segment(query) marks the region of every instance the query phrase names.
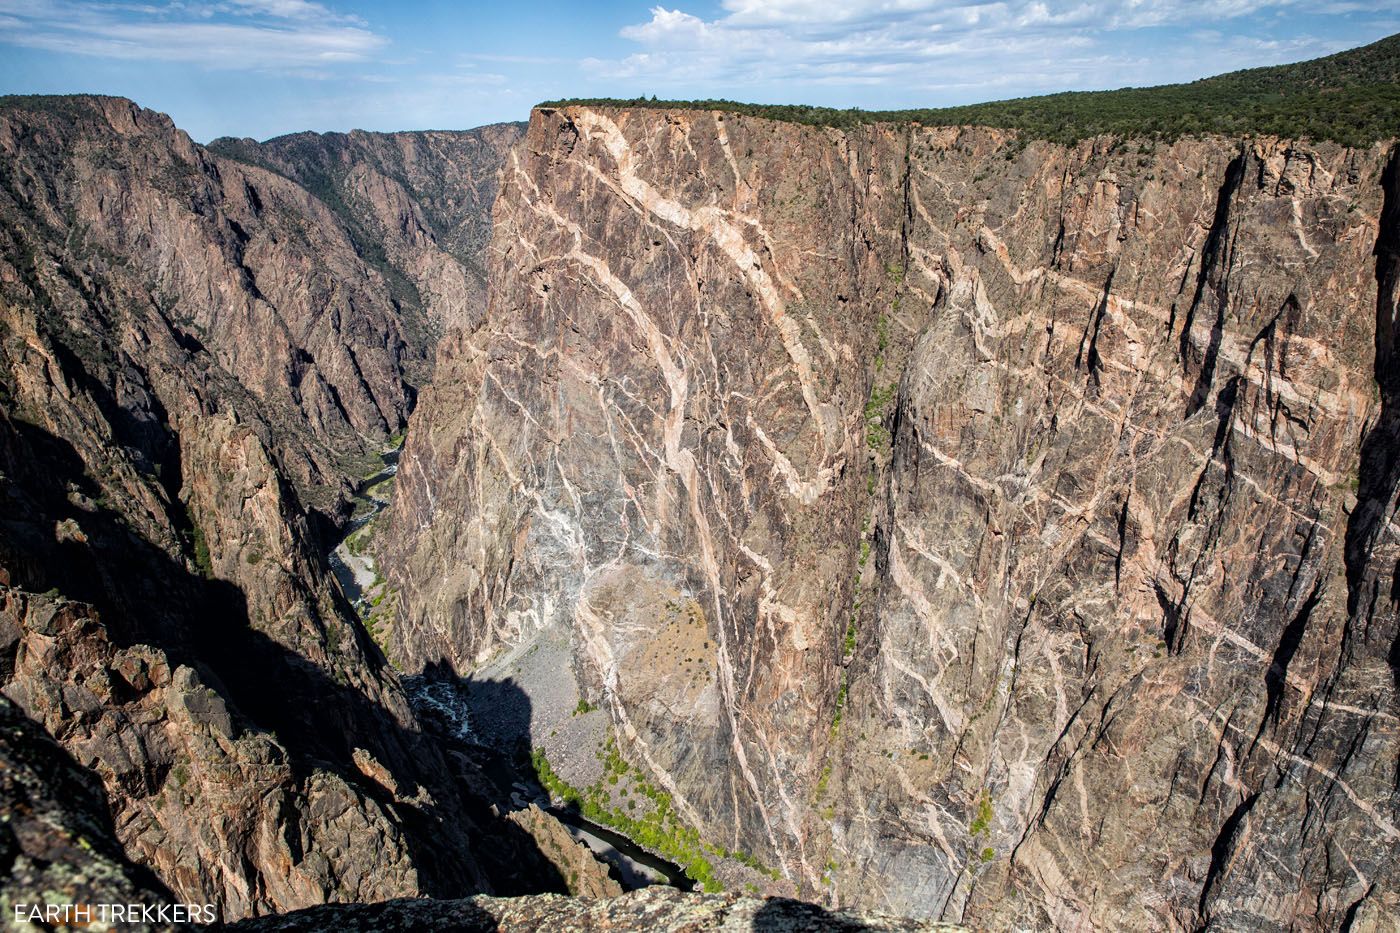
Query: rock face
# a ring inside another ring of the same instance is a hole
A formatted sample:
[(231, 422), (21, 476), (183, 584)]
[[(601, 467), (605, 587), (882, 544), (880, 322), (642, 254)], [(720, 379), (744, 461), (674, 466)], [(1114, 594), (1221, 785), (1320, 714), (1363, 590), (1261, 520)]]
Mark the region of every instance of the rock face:
[[(122, 649), (108, 641), (108, 629), (88, 606), (54, 601), (9, 589), (0, 614), (7, 655), (15, 660), (4, 690), (108, 786), (117, 834), (129, 856), (150, 867), (189, 903), (214, 904), (224, 918), (348, 898), (366, 899), (415, 893), (429, 884), (418, 872), (411, 851), (413, 839), (394, 807), (432, 809), (425, 791), (416, 802), (389, 778), (354, 771), (272, 718), (249, 696), (247, 679), (232, 688), (203, 664), (181, 664), (156, 646), (138, 643)], [(232, 701), (234, 695), (261, 714), (250, 722)], [(379, 747), (377, 757), (399, 764)], [(245, 654), (244, 662), (273, 661)], [(394, 734), (387, 724), (378, 724), (382, 734)]]
[(684, 893), (662, 886), (654, 886), (609, 899), (569, 898), (548, 895), (508, 899), (480, 897), (457, 901), (403, 900), (374, 905), (330, 906), (309, 909), (285, 916), (248, 921), (232, 927), (241, 931), (326, 930), (349, 931), (412, 931), (425, 929), (490, 933), (498, 930), (585, 933), (592, 931), (643, 930), (670, 933), (716, 931), (786, 933), (856, 933), (860, 931), (953, 931), (962, 928), (936, 922), (826, 911), (814, 905), (790, 900)]
[[(527, 662), (534, 643), (571, 643), (573, 697), (602, 707), (621, 754), (705, 841), (756, 856), (804, 895), (864, 909), (1029, 929), (1388, 929), (1400, 921), (1400, 796), (1397, 792), (1400, 380), (1394, 324), (1400, 271), (1400, 171), (1384, 145), (1359, 150), (1281, 140), (1087, 141), (1070, 149), (991, 130), (881, 126), (843, 132), (698, 111), (579, 108), (539, 109), (502, 172), (486, 316), (446, 333), (410, 431), (381, 556), (403, 598), (389, 653), (410, 668), (445, 659), (459, 671)], [(536, 699), (532, 736), (545, 749), (569, 712)]]
[(327, 134), (301, 133), (257, 143), (251, 140), (217, 139), (209, 144), (212, 151), (271, 169), (294, 180), (319, 196), (344, 222), (361, 255), (383, 272), (400, 308), (423, 318), (434, 335), (479, 316), (485, 305), (486, 277), (483, 255), (489, 242), (498, 171), (505, 153), (523, 136), (524, 123), (506, 123), (462, 131)]
[[(193, 143), (164, 117), (112, 98), (11, 98), (0, 101), (0, 561), (0, 688), (105, 786), (116, 837), (129, 857), (154, 871), (181, 903), (214, 904), (225, 920), (338, 900), (566, 889), (525, 831), (492, 814), (437, 744), (424, 736), (399, 680), (361, 627), (325, 563), (326, 533), (375, 452), (404, 424), (431, 350), (429, 329), (411, 324), (412, 309), (394, 299), (389, 274), (362, 259), (348, 227), (324, 202), (283, 176), (213, 155)], [(473, 835), (493, 839), (485, 854), (474, 849)]]
[[(276, 430), (281, 464), (302, 491), (337, 488), (349, 458), (366, 454), (382, 438), (403, 426), (414, 396), (404, 374), (431, 351), (424, 339), (411, 342), (381, 273), (365, 264), (334, 214), (307, 191), (273, 174), (214, 156), (194, 144), (165, 117), (116, 98), (7, 98), (0, 127), (0, 151), (5, 155), (6, 300), (55, 330), (91, 370), (106, 365), (127, 377), (112, 389), (114, 407), (136, 408), (164, 387), (145, 384), (121, 367), (128, 357), (151, 369), (156, 361), (191, 360), (212, 394), (229, 410), (259, 408)], [(160, 422), (162, 412), (151, 412), (144, 422)]]
[[(145, 870), (128, 860), (113, 836), (107, 805), (101, 787), (9, 700), (0, 698), (0, 809), (7, 817), (0, 831), (0, 853), (8, 876), (0, 903), (9, 924), (17, 909), (26, 917), (34, 905), (60, 902), (67, 904), (169, 904), (172, 895)], [(135, 930), (155, 927), (136, 925)]]
[(535, 805), (512, 812), (507, 817), (527, 832), (538, 844), (541, 852), (568, 883), (570, 893), (586, 897), (607, 898), (622, 894), (622, 888), (584, 845), (574, 840), (561, 823)]
[(521, 804), (468, 742), (426, 734), (403, 683), (353, 613), (323, 556), (358, 481), (413, 414), (393, 504), (374, 543), (397, 597), (386, 649), (403, 668), (480, 674), (467, 692), (495, 710), (477, 726), (534, 747), (542, 784), (688, 866), (699, 880), (898, 915), (1020, 929), (1390, 929), (1400, 922), (1400, 621), (1400, 346), (1400, 162), (1385, 144), (1359, 150), (1274, 139), (1028, 143), (1005, 131), (884, 125), (838, 131), (715, 113), (578, 107), (536, 110), (524, 138), (513, 124), (466, 133), (354, 134), (195, 145), (164, 117), (112, 98), (4, 98), (0, 104), (0, 681), (3, 703), (4, 896), (13, 902), (56, 885), (75, 896), (211, 903), (229, 920), (348, 900), (390, 903), (301, 914), (275, 924), (567, 928), (856, 924), (789, 902), (653, 891), (606, 900), (389, 900), (552, 891), (608, 895), (616, 885), (547, 812)]

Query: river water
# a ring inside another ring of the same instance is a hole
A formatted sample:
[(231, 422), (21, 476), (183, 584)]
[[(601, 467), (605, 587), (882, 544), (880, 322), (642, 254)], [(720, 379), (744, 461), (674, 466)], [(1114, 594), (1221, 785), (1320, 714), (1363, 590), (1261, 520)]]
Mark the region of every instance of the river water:
[(379, 484), (396, 476), (401, 449), (396, 445), (381, 452), (382, 470), (358, 484), (356, 495), (356, 515), (347, 525), (344, 532), (328, 555), (328, 561), (345, 594), (362, 614), (365, 610), (369, 591), (377, 579), (373, 558), (366, 553), (353, 554), (348, 545), (349, 538), (378, 516), (389, 504), (389, 498), (370, 494)]

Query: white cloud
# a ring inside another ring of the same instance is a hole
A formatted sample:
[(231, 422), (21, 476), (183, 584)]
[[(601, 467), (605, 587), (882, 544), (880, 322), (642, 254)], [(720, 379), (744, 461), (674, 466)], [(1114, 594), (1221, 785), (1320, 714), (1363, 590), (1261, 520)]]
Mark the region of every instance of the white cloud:
[(866, 20), (881, 16), (900, 15), (930, 11), (951, 6), (941, 0), (727, 0), (721, 5), (728, 13), (726, 20), (733, 24), (755, 25), (759, 24), (778, 25), (816, 24), (821, 25)]
[(225, 6), (230, 10), (249, 14), (257, 14), (290, 19), (331, 19), (336, 17), (324, 5), (306, 0), (230, 0)]
[(332, 23), (338, 22), (364, 26), (369, 25), (359, 16), (336, 13), (324, 5), (310, 0), (228, 0), (217, 7), (221, 10), (241, 15), (260, 16), (311, 22)]
[(231, 0), (216, 4), (113, 4), (76, 2), (72, 0), (0, 1), (0, 12), (8, 23), (0, 42), (57, 52), (118, 59), (195, 63), (217, 68), (252, 70), (279, 69), (310, 78), (329, 75), (304, 69), (368, 60), (388, 42), (355, 18), (342, 16), (311, 0)]
[[(741, 94), (746, 88), (781, 87), (808, 85), (883, 86), (893, 95), (911, 89), (937, 90), (932, 102), (977, 99), (978, 93), (953, 93), (953, 89), (981, 89), (994, 96), (997, 88), (1018, 87), (1022, 92), (1159, 83), (1215, 71), (1330, 52), (1336, 47), (1317, 37), (1290, 40), (1287, 50), (1244, 39), (1238, 20), (1252, 15), (1278, 13), (1302, 4), (1300, 0), (890, 0), (723, 0), (720, 15), (706, 19), (682, 8), (652, 7), (649, 20), (624, 27), (620, 36), (639, 45), (637, 53), (613, 59), (589, 58), (582, 63), (586, 74), (598, 79), (644, 83), (643, 91), (672, 88), (693, 95), (697, 85), (710, 92)], [(1188, 28), (1228, 24), (1232, 38), (1183, 39)], [(1172, 26), (1177, 46), (1161, 36), (1148, 39), (1140, 31)], [(1226, 49), (1245, 57), (1226, 58)]]
[(651, 10), (652, 20), (646, 23), (625, 27), (620, 31), (623, 37), (646, 43), (675, 43), (685, 44), (705, 42), (712, 31), (702, 20), (695, 16), (678, 10), (668, 10), (659, 6)]

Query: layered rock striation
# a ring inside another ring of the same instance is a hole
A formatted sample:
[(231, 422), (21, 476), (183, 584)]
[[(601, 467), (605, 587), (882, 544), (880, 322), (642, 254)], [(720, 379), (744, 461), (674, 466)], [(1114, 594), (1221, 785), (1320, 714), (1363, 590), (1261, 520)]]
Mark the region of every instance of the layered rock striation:
[[(383, 649), (408, 672), (472, 674), (481, 734), (534, 746), (539, 783), (686, 866), (703, 884), (801, 896), (861, 911), (1023, 929), (1389, 929), (1399, 920), (1398, 645), (1400, 163), (1386, 142), (1361, 149), (1272, 138), (1034, 142), (1009, 131), (884, 123), (836, 130), (705, 111), (572, 106), (537, 108), (529, 124), (462, 133), (348, 134), (195, 145), (164, 117), (115, 98), (4, 98), (0, 104), (0, 673), (9, 807), (7, 898), (59, 883), (81, 896), (130, 896), (213, 904), (229, 920), (336, 902), (617, 888), (549, 813), (513, 801), (466, 741), (431, 733), (327, 567), (325, 553), (377, 451), (411, 423), (393, 502), (373, 543), (396, 598)], [(310, 923), (536, 924), (855, 922), (812, 913), (764, 917), (765, 901), (655, 893), (608, 901), (445, 902), (301, 916)]]
[[(1016, 928), (1384, 929), (1400, 917), (1396, 577), (1396, 164), (1386, 143), (1359, 149), (1278, 139), (1089, 140), (1067, 148), (1001, 131), (883, 124), (837, 131), (719, 113), (573, 106), (538, 109), (501, 173), (485, 316), (446, 333), (408, 438), (381, 556), (403, 598), (389, 653), (410, 669), (444, 659), (460, 672), (527, 663), (533, 645), (569, 644), (570, 701), (600, 706), (619, 752), (710, 845), (750, 854), (804, 895), (866, 909)], [(533, 735), (543, 748), (570, 714), (539, 693)]]

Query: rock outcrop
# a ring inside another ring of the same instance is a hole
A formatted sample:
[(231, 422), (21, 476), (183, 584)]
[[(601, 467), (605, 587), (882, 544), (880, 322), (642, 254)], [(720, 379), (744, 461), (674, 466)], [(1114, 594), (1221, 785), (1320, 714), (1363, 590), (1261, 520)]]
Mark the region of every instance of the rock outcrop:
[(609, 876), (607, 869), (584, 845), (573, 838), (562, 823), (534, 805), (509, 813), (507, 818), (520, 827), (536, 842), (541, 853), (566, 881), (570, 893), (584, 897), (605, 898), (621, 895), (622, 889), (618, 882)]
[(277, 171), (319, 195), (345, 224), (361, 255), (383, 271), (400, 307), (423, 317), (434, 336), (478, 317), (485, 306), (486, 284), (484, 254), (489, 241), (498, 170), (505, 153), (523, 136), (524, 123), (503, 123), (470, 130), (384, 133), (300, 133), (259, 142), (221, 138), (208, 144), (211, 151)]
[[(502, 172), (486, 315), (443, 336), (434, 380), (416, 410), (380, 555), (402, 598), (389, 653), (409, 669), (444, 659), (460, 671), (527, 671), (534, 645), (570, 644), (572, 683), (535, 697), (531, 736), (553, 761), (565, 757), (571, 716), (599, 705), (623, 762), (677, 820), (715, 850), (770, 869), (799, 893), (832, 903), (1001, 928), (1385, 929), (1400, 919), (1396, 568), (1396, 170), (1387, 144), (1358, 149), (1277, 139), (1090, 140), (1065, 148), (993, 130), (881, 125), (838, 131), (705, 111), (539, 108)], [(595, 778), (587, 761), (558, 770), (580, 786)]]
[[(355, 486), (391, 433), (403, 428), (431, 350), (430, 334), (393, 295), (389, 274), (362, 259), (348, 227), (323, 201), (283, 176), (210, 154), (163, 117), (114, 98), (8, 98), (0, 102), (0, 583), (0, 688), (106, 788), (115, 836), (129, 857), (155, 872), (181, 903), (213, 904), (226, 920), (337, 900), (567, 889), (527, 833), (493, 813), (418, 723), (402, 686), (360, 624), (326, 565), (327, 539)], [(492, 839), (481, 852), (471, 837)]]
[[(152, 644), (113, 645), (98, 615), (89, 607), (8, 589), (0, 609), (6, 655), (14, 660), (4, 690), (70, 752), (78, 763), (94, 771), (108, 788), (117, 835), (129, 856), (151, 869), (189, 903), (214, 904), (222, 917), (232, 918), (343, 899), (368, 900), (415, 894), (427, 887), (412, 856), (413, 836), (394, 808), (432, 807), (426, 791), (404, 793), (390, 775), (339, 767), (329, 754), (320, 762), (304, 736), (269, 718), (264, 704), (250, 722), (232, 701), (233, 688), (202, 664), (180, 663)], [(367, 761), (400, 763), (377, 748), (378, 758), (362, 751)], [(273, 658), (244, 655), (239, 661), (269, 663)], [(253, 705), (257, 698), (240, 694), (237, 699)]]
[[(127, 860), (115, 838), (101, 787), (11, 702), (0, 697), (0, 806), (8, 819), (0, 827), (0, 851), (8, 870), (1, 901), (8, 923), (18, 917), (35, 918), (28, 929), (87, 928), (103, 918), (102, 910), (136, 904), (149, 921), (121, 922), (120, 929), (144, 931), (184, 929), (188, 918), (205, 919), (203, 906), (176, 908), (170, 893), (144, 869)], [(321, 907), (234, 924), (232, 930), (528, 930), (573, 931), (629, 929), (666, 930), (916, 931), (955, 930), (951, 926), (895, 918), (833, 913), (799, 902), (683, 893), (667, 887), (654, 887), (626, 895), (573, 897), (542, 895), (512, 898), (478, 897), (461, 900), (398, 899), (380, 903)], [(539, 821), (539, 812), (521, 811), (530, 820)], [(49, 908), (70, 910), (68, 914), (47, 915)]]
[[(37, 906), (42, 915), (47, 905), (141, 904), (170, 905), (171, 894), (146, 870), (128, 860), (114, 836), (103, 788), (10, 701), (0, 697), (0, 810), (6, 817), (0, 828), (0, 861), (5, 865), (7, 877), (0, 903), (9, 926), (17, 915), (29, 918)], [(132, 929), (155, 929), (161, 924), (133, 924)]]

